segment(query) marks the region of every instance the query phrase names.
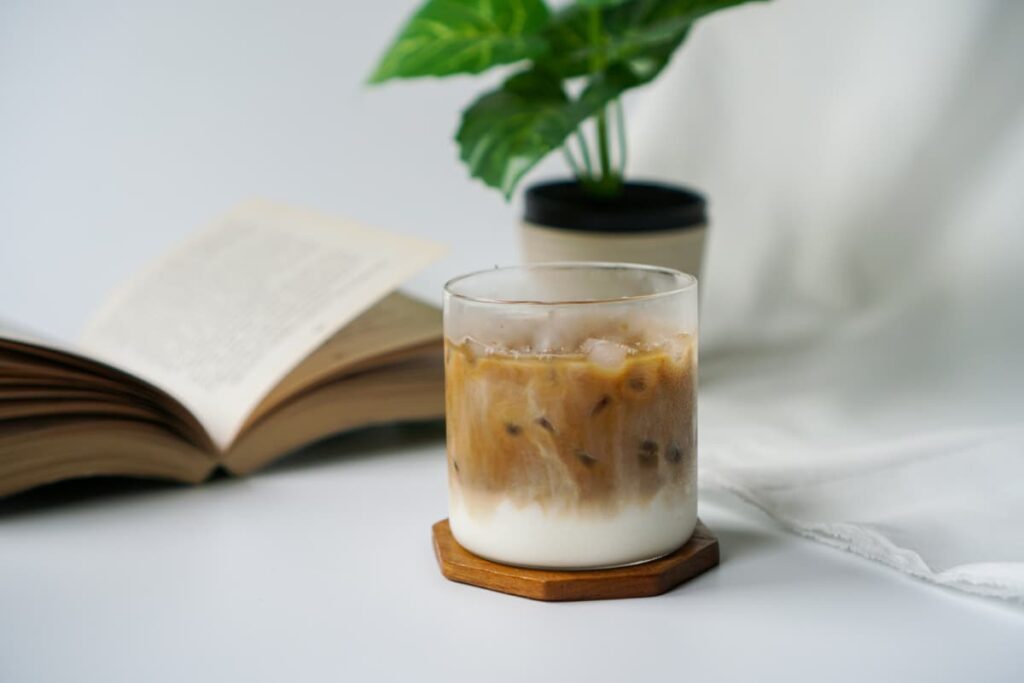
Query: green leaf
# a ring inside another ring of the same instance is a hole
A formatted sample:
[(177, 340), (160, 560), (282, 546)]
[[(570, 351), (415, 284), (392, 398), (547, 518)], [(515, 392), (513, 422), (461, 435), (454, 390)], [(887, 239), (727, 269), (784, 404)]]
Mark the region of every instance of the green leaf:
[(409, 78), (425, 76), (442, 76), (464, 73), (475, 74), (497, 65), (511, 63), (538, 56), (546, 50), (546, 42), (540, 33), (549, 20), (549, 12), (543, 0), (428, 0), (407, 23), (383, 57), (370, 79), (371, 84), (395, 78)]
[(600, 63), (619, 65), (631, 71), (640, 85), (653, 80), (668, 62), (674, 52), (684, 41), (690, 28), (697, 20), (714, 12), (753, 0), (629, 0), (601, 9), (601, 25), (606, 39), (596, 46), (589, 40), (588, 27), (590, 9), (577, 5), (564, 8), (551, 21), (544, 34), (552, 46), (550, 51), (538, 60), (544, 68), (564, 78), (588, 75), (596, 55)]
[(558, 146), (574, 128), (569, 112), (569, 101), (563, 90), (559, 79), (543, 72), (530, 70), (512, 76), (498, 89), (482, 96), (465, 111), (456, 138), (460, 148), (460, 156), (469, 168), (471, 176), (482, 179), (486, 184), (499, 189), (508, 197), (524, 174), (543, 157)]
[(465, 111), (456, 139), (460, 147), (460, 155), (473, 176), (498, 189), (508, 198), (524, 175), (544, 157), (559, 147), (586, 119), (595, 114), (627, 89), (638, 84), (633, 74), (618, 65), (595, 77), (576, 101), (570, 100), (565, 94), (559, 76), (537, 69), (523, 71), (511, 77), (498, 89), (482, 96)]

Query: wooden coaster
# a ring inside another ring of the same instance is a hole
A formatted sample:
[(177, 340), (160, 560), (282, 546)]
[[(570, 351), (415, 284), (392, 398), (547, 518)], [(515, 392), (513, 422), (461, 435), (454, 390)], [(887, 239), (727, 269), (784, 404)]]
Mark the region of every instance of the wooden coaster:
[(555, 571), (521, 568), (492, 562), (472, 554), (457, 543), (451, 533), (449, 522), (445, 519), (433, 525), (433, 544), (442, 574), (450, 580), (509, 594), (545, 601), (570, 601), (658, 596), (719, 564), (719, 548), (717, 539), (699, 520), (692, 538), (678, 550), (668, 556), (641, 564), (614, 569), (567, 571)]

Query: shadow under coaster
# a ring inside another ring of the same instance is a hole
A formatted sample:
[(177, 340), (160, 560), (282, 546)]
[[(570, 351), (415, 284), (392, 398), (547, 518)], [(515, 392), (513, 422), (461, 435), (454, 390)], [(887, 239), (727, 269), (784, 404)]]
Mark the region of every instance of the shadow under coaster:
[(720, 557), (718, 539), (698, 520), (693, 536), (683, 546), (669, 555), (644, 563), (613, 569), (561, 571), (523, 568), (496, 563), (474, 555), (458, 544), (451, 532), (446, 518), (433, 526), (433, 545), (442, 574), (450, 580), (487, 589), (542, 601), (572, 601), (644, 597), (662, 594), (719, 564)]

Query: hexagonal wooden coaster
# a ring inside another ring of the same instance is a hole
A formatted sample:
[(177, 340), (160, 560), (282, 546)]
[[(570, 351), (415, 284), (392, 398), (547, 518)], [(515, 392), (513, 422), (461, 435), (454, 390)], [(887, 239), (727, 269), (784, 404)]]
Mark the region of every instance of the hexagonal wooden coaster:
[(445, 519), (433, 525), (433, 544), (442, 574), (450, 580), (523, 597), (544, 601), (573, 601), (658, 596), (719, 564), (719, 548), (717, 539), (699, 520), (692, 538), (674, 553), (646, 563), (613, 569), (569, 571), (556, 571), (521, 568), (488, 561), (471, 553), (458, 544), (450, 532), (449, 521)]

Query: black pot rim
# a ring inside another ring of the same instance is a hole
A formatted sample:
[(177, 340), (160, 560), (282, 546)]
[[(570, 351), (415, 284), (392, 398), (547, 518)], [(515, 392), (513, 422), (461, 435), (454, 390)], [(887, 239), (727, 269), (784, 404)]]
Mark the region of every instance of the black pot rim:
[(659, 182), (635, 181), (624, 183), (620, 196), (605, 199), (586, 194), (577, 180), (559, 180), (533, 184), (525, 191), (524, 221), (543, 227), (573, 231), (619, 233), (652, 232), (683, 229), (693, 229), (706, 225), (706, 198), (699, 193), (687, 188)]

